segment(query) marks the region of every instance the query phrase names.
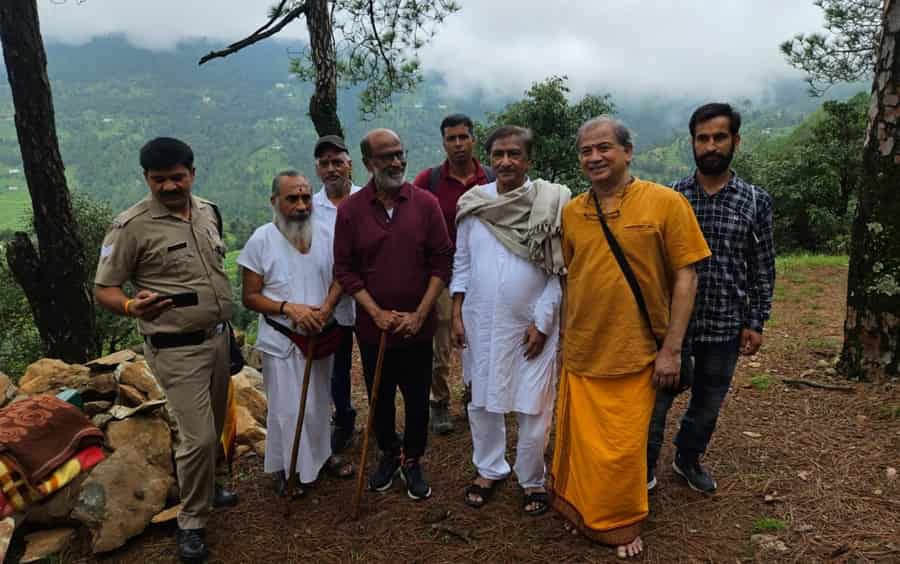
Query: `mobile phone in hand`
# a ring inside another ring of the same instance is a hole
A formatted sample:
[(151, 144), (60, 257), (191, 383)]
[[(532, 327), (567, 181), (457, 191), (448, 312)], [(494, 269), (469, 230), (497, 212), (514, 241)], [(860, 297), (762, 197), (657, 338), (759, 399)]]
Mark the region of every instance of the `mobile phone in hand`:
[(185, 292), (171, 295), (159, 295), (154, 303), (164, 300), (172, 300), (173, 304), (173, 307), (185, 307), (198, 305), (199, 301), (197, 292)]

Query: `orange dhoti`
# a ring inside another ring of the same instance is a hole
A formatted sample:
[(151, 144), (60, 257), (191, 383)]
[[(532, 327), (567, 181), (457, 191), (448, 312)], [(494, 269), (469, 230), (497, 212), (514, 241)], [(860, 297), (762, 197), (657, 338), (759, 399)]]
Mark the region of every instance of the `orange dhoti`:
[(655, 390), (651, 382), (653, 368), (653, 363), (638, 373), (605, 377), (583, 377), (562, 369), (557, 405), (557, 429), (550, 483), (553, 508), (574, 524), (582, 534), (596, 541), (611, 545), (627, 544), (637, 537), (648, 514), (648, 503), (646, 459), (648, 428), (655, 401)]

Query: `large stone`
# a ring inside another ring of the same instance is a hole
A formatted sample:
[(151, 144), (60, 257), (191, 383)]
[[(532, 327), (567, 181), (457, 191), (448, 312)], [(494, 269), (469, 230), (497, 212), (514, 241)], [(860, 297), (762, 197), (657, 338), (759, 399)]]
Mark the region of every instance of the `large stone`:
[(4, 406), (9, 401), (16, 396), (18, 390), (9, 377), (0, 371), (0, 407)]
[(82, 473), (58, 491), (44, 500), (36, 503), (27, 508), (26, 513), (28, 522), (48, 526), (54, 526), (72, 523), (70, 515), (77, 503), (81, 488), (89, 474)]
[(91, 374), (87, 382), (80, 389), (82, 396), (86, 402), (103, 401), (114, 401), (118, 394), (118, 384), (112, 371), (103, 373)]
[(123, 448), (132, 447), (151, 463), (171, 475), (174, 471), (172, 456), (172, 445), (169, 427), (161, 418), (151, 416), (139, 415), (120, 421), (113, 421), (108, 424), (106, 430), (107, 442), (114, 449), (118, 450)]
[(266, 430), (258, 424), (248, 409), (239, 405), (235, 407), (236, 425), (236, 442), (239, 444), (245, 444), (251, 447), (254, 443), (266, 439)]
[(132, 386), (124, 384), (119, 384), (119, 395), (117, 400), (119, 404), (127, 406), (134, 407), (142, 405), (147, 399), (142, 392)]
[(86, 402), (84, 405), (83, 410), (87, 416), (92, 417), (99, 414), (107, 412), (111, 408), (113, 404), (111, 401), (104, 401), (96, 401)]
[(94, 553), (106, 552), (122, 546), (130, 538), (142, 532), (153, 518), (165, 505), (167, 493), (174, 480), (160, 468), (149, 463), (135, 448), (122, 447), (94, 468), (82, 488), (78, 503), (71, 515), (90, 530), (92, 537), (92, 549)]
[(128, 349), (124, 349), (91, 361), (85, 364), (93, 371), (109, 371), (114, 369), (120, 364), (126, 362), (134, 361), (138, 355), (133, 351)]
[(242, 371), (234, 376), (232, 379), (236, 401), (238, 405), (246, 408), (257, 422), (264, 427), (266, 426), (267, 406), (267, 400), (264, 394), (258, 390), (252, 380)]
[(161, 399), (165, 396), (148, 366), (144, 360), (140, 362), (125, 362), (119, 365), (115, 372), (117, 380), (121, 384), (128, 385), (140, 391), (151, 400)]
[(19, 385), (21, 391), (26, 394), (31, 395), (67, 388), (80, 389), (86, 386), (90, 379), (90, 370), (86, 366), (75, 364), (68, 364), (60, 360), (44, 358), (37, 361), (29, 366), (20, 380)]
[(61, 552), (67, 548), (75, 533), (75, 529), (65, 528), (66, 529), (43, 530), (32, 533), (25, 536), (26, 548), (24, 556), (20, 560), (21, 564), (41, 561), (47, 557)]
[(259, 370), (253, 367), (245, 365), (245, 367), (237, 374), (233, 377), (242, 377), (249, 381), (259, 392), (265, 393), (265, 387), (263, 377)]

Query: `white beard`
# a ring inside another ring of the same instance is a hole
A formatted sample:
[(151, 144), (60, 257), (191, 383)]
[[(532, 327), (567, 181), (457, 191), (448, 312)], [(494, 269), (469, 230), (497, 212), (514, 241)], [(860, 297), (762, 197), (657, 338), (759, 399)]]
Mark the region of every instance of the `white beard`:
[(304, 220), (287, 220), (277, 209), (273, 211), (273, 222), (278, 229), (289, 241), (293, 246), (302, 252), (308, 251), (311, 247), (313, 232), (313, 224), (311, 215)]

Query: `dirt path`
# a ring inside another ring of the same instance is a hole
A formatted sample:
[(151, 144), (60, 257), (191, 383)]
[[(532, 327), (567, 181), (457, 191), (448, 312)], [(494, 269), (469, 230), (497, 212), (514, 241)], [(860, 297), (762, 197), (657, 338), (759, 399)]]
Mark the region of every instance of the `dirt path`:
[[(846, 271), (839, 267), (795, 267), (780, 274), (773, 320), (767, 328), (763, 353), (752, 359), (742, 359), (705, 463), (720, 482), (718, 494), (704, 497), (685, 487), (671, 472), (672, 445), (665, 448), (658, 469), (659, 487), (651, 496), (651, 515), (644, 537), (647, 547), (644, 562), (900, 562), (900, 478), (890, 481), (885, 470), (900, 467), (900, 390), (894, 385), (851, 384), (851, 393), (784, 385), (784, 377), (848, 384), (827, 373), (840, 346)], [(456, 404), (457, 432), (447, 437), (431, 437), (426, 463), (435, 494), (424, 504), (409, 500), (398, 484), (386, 495), (366, 493), (361, 521), (344, 523), (354, 484), (325, 479), (305, 497), (292, 503), (290, 519), (285, 517), (286, 503), (272, 494), (258, 458), (244, 459), (237, 464), (234, 485), (241, 495), (240, 507), (216, 513), (209, 527), (213, 562), (524, 562), (615, 562), (613, 551), (567, 535), (557, 515), (528, 518), (521, 513), (521, 490), (510, 480), (481, 511), (464, 506), (461, 493), (473, 474), (469, 435)], [(100, 562), (173, 562), (174, 525), (153, 527), (122, 550), (102, 558)], [(754, 547), (750, 536), (757, 532), (772, 535), (782, 542), (784, 551)], [(83, 542), (64, 560), (93, 562)], [(673, 410), (666, 439), (670, 439), (685, 402), (682, 396)], [(364, 405), (357, 367), (355, 375), (356, 405)]]

